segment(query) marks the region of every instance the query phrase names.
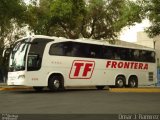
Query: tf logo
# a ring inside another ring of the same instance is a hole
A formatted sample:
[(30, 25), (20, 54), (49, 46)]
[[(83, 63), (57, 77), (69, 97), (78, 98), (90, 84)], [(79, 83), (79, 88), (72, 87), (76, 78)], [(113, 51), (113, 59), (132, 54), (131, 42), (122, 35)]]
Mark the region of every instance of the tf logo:
[(69, 76), (71, 80), (72, 79), (90, 79), (92, 76), (93, 70), (94, 72), (95, 62), (94, 61), (90, 61), (80, 60), (74, 60), (72, 64), (72, 65)]

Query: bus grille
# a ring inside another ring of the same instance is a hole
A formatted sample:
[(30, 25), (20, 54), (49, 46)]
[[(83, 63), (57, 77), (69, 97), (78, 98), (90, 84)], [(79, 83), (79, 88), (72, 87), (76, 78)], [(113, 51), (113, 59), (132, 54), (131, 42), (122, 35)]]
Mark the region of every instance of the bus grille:
[(149, 81), (153, 81), (153, 72), (149, 72), (148, 75), (149, 75), (148, 78)]

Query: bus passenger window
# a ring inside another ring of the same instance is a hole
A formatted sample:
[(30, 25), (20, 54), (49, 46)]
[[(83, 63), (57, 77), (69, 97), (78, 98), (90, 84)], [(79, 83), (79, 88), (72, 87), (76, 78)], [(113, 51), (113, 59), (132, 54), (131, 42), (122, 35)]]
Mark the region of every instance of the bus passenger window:
[(146, 52), (144, 50), (140, 50), (139, 57), (140, 61), (145, 61), (146, 62), (147, 61), (145, 56)]
[(147, 60), (149, 62), (155, 62), (155, 53), (150, 51), (149, 50), (146, 54)]
[(76, 44), (73, 44), (70, 54), (70, 56), (77, 57), (81, 57), (81, 52), (80, 45)]
[(78, 49), (75, 47), (73, 47), (71, 53), (70, 52), (71, 56), (73, 56), (77, 57), (78, 55)]
[(151, 62), (155, 62), (156, 61), (155, 58), (155, 52), (151, 52), (151, 56), (152, 60)]
[(121, 58), (120, 59), (119, 54), (115, 53), (115, 57), (114, 55), (115, 60), (120, 60)]
[(134, 60), (139, 61), (139, 50), (134, 50)]
[(126, 49), (122, 48), (120, 51), (120, 56), (121, 60), (126, 60)]
[(114, 51), (114, 57), (116, 60), (120, 60), (121, 59), (120, 56), (121, 52), (119, 48), (115, 48)]
[(99, 45), (90, 44), (89, 43), (87, 48), (89, 49), (89, 58), (102, 58), (103, 47)]
[(35, 54), (36, 55), (32, 54), (34, 55), (30, 54), (28, 56), (27, 69), (28, 70), (36, 70), (40, 69), (41, 65), (41, 57), (40, 59), (39, 55)]
[(96, 53), (92, 51), (91, 50), (90, 55), (93, 59), (94, 58), (96, 57)]
[(64, 47), (62, 43), (57, 43), (52, 45), (51, 46), (49, 52), (50, 55), (58, 55), (63, 56), (64, 54)]
[(111, 47), (105, 47), (104, 50), (104, 58), (107, 59), (113, 59), (113, 55)]

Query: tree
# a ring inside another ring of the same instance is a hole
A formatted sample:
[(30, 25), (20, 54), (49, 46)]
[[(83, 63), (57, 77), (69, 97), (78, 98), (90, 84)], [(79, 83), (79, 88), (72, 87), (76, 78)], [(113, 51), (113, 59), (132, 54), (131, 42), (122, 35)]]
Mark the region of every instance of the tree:
[(110, 1), (102, 0), (67, 0), (50, 0), (48, 1), (44, 0), (40, 0), (40, 4), (39, 5), (35, 4), (31, 4), (28, 8), (29, 21), (27, 21), (29, 25), (31, 30), (36, 34), (50, 35), (66, 37), (74, 39), (81, 37), (87, 38), (91, 38), (99, 40), (100, 39), (108, 39), (115, 40), (117, 37), (122, 28), (126, 26), (134, 25), (135, 22), (141, 22), (141, 17), (139, 13), (139, 12), (143, 11), (142, 10), (138, 4), (134, 2), (127, 0), (108, 0)]
[(25, 9), (25, 5), (22, 0), (1, 0), (0, 3), (0, 40), (1, 44), (0, 45), (3, 46), (4, 44), (4, 40), (8, 33), (14, 22), (18, 22), (17, 23), (19, 26), (22, 22), (24, 18)]
[[(138, 13), (142, 10), (141, 9), (135, 2), (124, 0), (111, 0), (107, 1), (103, 0), (90, 0), (89, 3), (88, 8), (88, 12), (87, 25), (89, 25), (88, 28), (90, 29), (89, 36), (95, 39), (99, 39), (103, 38), (104, 39), (108, 39), (115, 40), (119, 34), (123, 27), (128, 26), (134, 25), (134, 23), (139, 22), (141, 22), (141, 19)], [(86, 32), (87, 34), (87, 31)]]
[[(9, 42), (14, 42), (12, 41), (16, 39), (14, 38), (19, 36), (18, 35), (17, 33), (21, 33), (20, 31), (22, 30), (18, 30), (18, 29), (23, 26), (22, 25), (24, 18), (25, 18), (24, 15), (26, 11), (24, 2), (21, 0), (0, 0), (0, 67), (4, 66), (3, 67), (5, 70), (6, 68), (6, 67), (4, 63), (3, 62), (2, 55), (3, 51), (6, 46), (7, 45), (11, 43)], [(15, 34), (12, 34), (13, 33)]]
[(65, 36), (74, 39), (79, 38), (79, 36), (81, 32), (83, 21), (84, 18), (86, 13), (85, 3), (84, 0), (57, 0), (53, 1), (51, 6), (52, 20), (52, 25), (57, 25), (57, 27), (61, 28), (62, 34), (63, 32)]
[[(138, 13), (142, 10), (141, 9), (136, 3), (130, 1), (120, 0), (112, 0), (108, 1), (102, 0), (89, 0), (88, 3), (84, 2), (83, 0), (78, 2), (73, 0), (65, 0), (65, 2), (61, 0), (55, 0), (53, 4), (52, 5), (52, 21), (54, 24), (56, 20), (56, 22), (62, 29), (69, 38), (77, 38), (80, 36), (87, 38), (99, 39), (103, 38), (104, 39), (110, 39), (114, 40), (116, 38), (123, 27), (131, 25), (134, 25), (135, 22), (141, 22), (141, 19)], [(76, 5), (77, 3), (79, 7)]]
[(143, 0), (144, 4), (144, 6), (145, 16), (150, 20), (151, 24), (151, 26), (146, 29), (147, 34), (148, 32), (149, 37), (154, 37), (160, 35), (160, 0)]
[(25, 23), (29, 25), (29, 29), (34, 33), (36, 34), (47, 35), (52, 35), (50, 31), (50, 30), (52, 26), (50, 24), (51, 15), (50, 10), (50, 0), (40, 0), (39, 5), (37, 5), (37, 0), (35, 1), (33, 0), (31, 4), (28, 5), (27, 10), (26, 18), (28, 18), (24, 21), (27, 22)]
[(144, 18), (144, 12), (142, 4), (143, 6), (143, 2), (141, 1), (137, 1), (135, 2), (131, 1), (127, 1), (121, 6), (124, 6), (120, 9), (121, 13), (120, 11), (120, 16), (115, 25), (115, 27), (116, 27), (118, 31), (122, 29), (123, 27), (128, 26), (132, 26), (136, 24), (134, 23), (141, 23)]
[(4, 43), (6, 38), (9, 37), (10, 33), (10, 32), (14, 32), (12, 31), (10, 30), (14, 30), (12, 28), (16, 26), (22, 27), (22, 24), (20, 23), (23, 23), (25, 11), (26, 10), (25, 7), (25, 3), (24, 5), (23, 1), (19, 0), (1, 0), (0, 3), (0, 44), (1, 52), (0, 52), (1, 54), (5, 44)]

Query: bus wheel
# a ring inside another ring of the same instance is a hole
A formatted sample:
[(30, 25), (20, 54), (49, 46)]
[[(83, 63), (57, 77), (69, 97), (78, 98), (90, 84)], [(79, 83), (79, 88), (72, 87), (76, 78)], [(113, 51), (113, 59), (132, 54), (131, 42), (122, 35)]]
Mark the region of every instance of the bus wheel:
[(97, 86), (95, 87), (99, 90), (103, 90), (105, 86)]
[(64, 87), (63, 86), (63, 82), (61, 77), (59, 76), (51, 76), (49, 79), (48, 84), (48, 88), (52, 91), (58, 91), (63, 89)]
[(38, 92), (43, 91), (43, 87), (33, 87), (34, 90)]
[(125, 85), (125, 78), (122, 76), (118, 76), (116, 79), (115, 87), (118, 88), (123, 88)]
[(138, 87), (138, 81), (137, 77), (130, 77), (129, 80), (128, 85), (130, 88), (134, 88)]

